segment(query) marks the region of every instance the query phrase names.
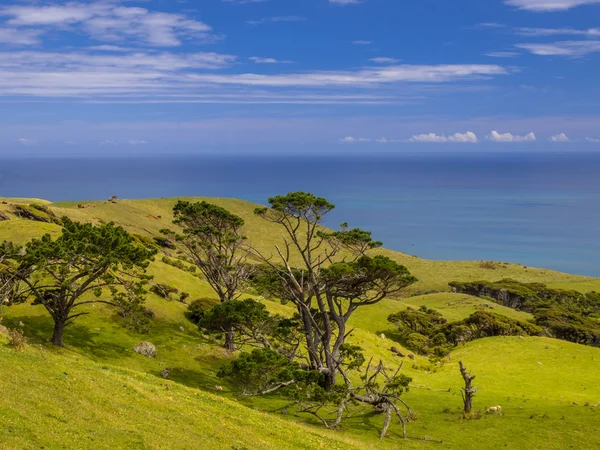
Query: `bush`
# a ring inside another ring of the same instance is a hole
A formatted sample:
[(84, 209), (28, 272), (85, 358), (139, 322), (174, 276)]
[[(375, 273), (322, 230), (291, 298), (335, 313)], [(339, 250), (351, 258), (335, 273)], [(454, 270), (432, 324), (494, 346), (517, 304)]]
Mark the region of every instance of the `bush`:
[[(531, 312), (534, 316), (537, 325), (545, 328), (548, 335), (561, 339), (582, 344), (594, 346), (600, 346), (600, 323), (593, 318), (600, 316), (600, 293), (590, 292), (585, 294), (575, 291), (551, 289), (541, 283), (522, 283), (509, 279), (505, 279), (498, 282), (488, 282), (484, 281), (463, 283), (455, 282), (450, 283), (451, 287), (458, 292), (474, 295), (484, 298), (491, 298), (496, 302), (515, 309)], [(525, 323), (522, 327), (524, 332), (528, 334), (539, 334), (539, 330)], [(500, 324), (493, 330), (487, 331), (502, 334), (507, 332), (502, 326), (512, 326), (506, 323)]]
[(164, 284), (158, 283), (151, 286), (149, 290), (153, 293), (167, 300), (171, 300), (171, 295), (179, 293), (178, 289), (171, 286)]
[(184, 314), (186, 318), (195, 324), (198, 324), (205, 315), (205, 313), (221, 302), (217, 299), (207, 298), (201, 298), (194, 301), (188, 305), (188, 309)]
[(387, 320), (398, 325), (400, 333), (406, 347), (415, 352), (424, 355), (431, 354), (436, 357), (440, 358), (448, 354), (454, 346), (477, 339), (494, 336), (541, 335), (543, 331), (542, 327), (526, 322), (520, 321), (501, 315), (489, 312), (477, 311), (465, 319), (457, 322), (448, 323), (438, 312), (422, 307), (417, 311), (410, 309), (390, 316)]
[(11, 329), (13, 330), (9, 330), (9, 344), (19, 351), (23, 351), (27, 342), (25, 337), (20, 331), (16, 329)]

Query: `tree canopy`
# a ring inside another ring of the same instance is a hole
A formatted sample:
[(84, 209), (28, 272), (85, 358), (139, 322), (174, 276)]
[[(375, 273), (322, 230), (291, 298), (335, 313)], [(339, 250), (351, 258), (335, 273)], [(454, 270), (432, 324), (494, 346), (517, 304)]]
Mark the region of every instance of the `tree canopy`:
[(34, 239), (26, 245), (21, 254), (12, 256), (18, 263), (18, 268), (9, 271), (20, 283), (11, 293), (11, 302), (24, 302), (32, 300), (34, 304), (42, 304), (55, 321), (52, 343), (62, 346), (64, 329), (78, 317), (89, 313), (89, 311), (80, 311), (81, 307), (94, 303), (103, 303), (123, 310), (130, 321), (137, 321), (142, 315), (145, 291), (143, 287), (149, 279), (144, 273), (156, 250), (142, 245), (122, 228), (111, 223), (96, 225), (75, 222), (64, 216), (62, 235), (55, 239), (46, 234), (40, 239)]

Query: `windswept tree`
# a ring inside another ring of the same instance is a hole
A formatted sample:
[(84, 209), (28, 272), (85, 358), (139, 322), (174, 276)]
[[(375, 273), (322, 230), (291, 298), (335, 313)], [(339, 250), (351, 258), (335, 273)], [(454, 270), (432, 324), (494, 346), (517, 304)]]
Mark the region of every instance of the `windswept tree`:
[(0, 245), (0, 321), (5, 307), (10, 305), (14, 290), (18, 287), (18, 280), (15, 275), (15, 271), (17, 264), (14, 258), (18, 257), (20, 249), (10, 242), (2, 242)]
[[(241, 249), (246, 239), (243, 233), (244, 220), (238, 216), (219, 206), (204, 201), (193, 203), (185, 201), (178, 201), (174, 208), (174, 223), (182, 228), (182, 233), (177, 233), (171, 230), (161, 230), (164, 234), (175, 237), (176, 241), (182, 245), (184, 253), (189, 257), (202, 273), (209, 284), (214, 290), (222, 303), (237, 299), (242, 293), (248, 279), (250, 271), (247, 262), (247, 253)], [(230, 329), (225, 334), (225, 346), (230, 352), (235, 349), (234, 330)]]
[(19, 263), (17, 269), (7, 269), (19, 282), (19, 286), (11, 290), (9, 300), (16, 303), (29, 301), (44, 306), (55, 322), (51, 343), (63, 347), (64, 329), (78, 317), (90, 313), (81, 308), (98, 302), (124, 310), (130, 320), (143, 316), (145, 295), (144, 286), (150, 278), (144, 272), (156, 251), (139, 243), (122, 228), (110, 223), (96, 226), (74, 222), (64, 216), (62, 235), (55, 239), (48, 235), (29, 241), (21, 255), (12, 255)]
[(357, 309), (377, 303), (391, 294), (398, 292), (417, 281), (405, 267), (384, 256), (368, 256), (367, 252), (383, 244), (373, 240), (370, 232), (359, 229), (350, 229), (343, 223), (340, 231), (330, 232), (322, 227), (324, 217), (334, 209), (334, 205), (322, 198), (309, 193), (297, 192), (269, 199), (270, 208), (258, 208), (255, 213), (270, 222), (280, 225), (284, 233), (282, 245), (275, 247), (276, 255), (267, 255), (256, 250), (252, 251), (255, 258), (262, 262), (265, 268), (262, 274), (254, 278), (255, 285), (265, 294), (295, 305), (303, 327), (309, 368), (324, 375), (323, 388), (328, 392), (336, 385), (336, 378), (343, 370), (343, 347), (352, 330), (347, 327), (348, 320)]

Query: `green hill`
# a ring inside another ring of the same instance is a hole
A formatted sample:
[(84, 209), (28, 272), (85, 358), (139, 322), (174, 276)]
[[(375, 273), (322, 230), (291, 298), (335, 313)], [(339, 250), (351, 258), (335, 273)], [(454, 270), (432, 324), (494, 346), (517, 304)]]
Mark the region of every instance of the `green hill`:
[[(16, 329), (20, 321), (30, 345), (24, 353), (17, 352), (0, 339), (0, 448), (172, 448), (177, 441), (176, 448), (397, 448), (399, 444), (407, 448), (536, 448), (552, 449), (600, 447), (596, 431), (600, 404), (600, 349), (544, 338), (486, 338), (455, 349), (442, 364), (433, 364), (426, 357), (400, 358), (389, 350), (396, 345), (394, 327), (386, 321), (389, 315), (404, 308), (426, 306), (437, 310), (449, 320), (461, 320), (479, 309), (526, 321), (531, 316), (472, 296), (449, 293), (448, 281), (517, 279), (526, 282), (534, 281), (584, 292), (600, 288), (600, 280), (514, 264), (470, 262), (430, 261), (387, 250), (380, 251), (405, 265), (420, 279), (410, 297), (391, 299), (358, 311), (350, 323), (355, 329), (350, 340), (392, 368), (404, 361), (403, 371), (414, 380), (406, 397), (418, 418), (408, 426), (410, 437), (428, 437), (442, 443), (427, 443), (414, 439), (401, 442), (396, 429), (392, 429), (391, 438), (380, 441), (377, 436), (383, 417), (370, 411), (347, 420), (340, 432), (326, 432), (312, 418), (294, 416), (294, 408), (277, 397), (241, 399), (241, 404), (227, 389), (217, 394), (215, 369), (231, 357), (184, 318), (185, 304), (149, 294), (146, 305), (156, 313), (147, 336), (124, 330), (115, 312), (98, 305), (89, 308), (95, 313), (80, 318), (65, 332), (66, 349), (55, 349), (47, 344), (53, 323), (41, 306), (19, 305), (4, 310), (3, 326)], [(113, 221), (137, 235), (159, 237), (159, 230), (171, 225), (172, 199), (45, 204), (54, 214), (88, 222)], [(13, 203), (43, 203), (38, 200), (0, 200), (0, 210), (11, 219), (0, 221), (0, 240), (26, 241), (46, 233), (60, 234), (59, 225), (16, 218), (12, 212)], [(248, 236), (255, 246), (267, 251), (279, 240), (279, 229), (253, 216), (254, 205), (240, 200), (209, 199), (246, 219)], [(156, 282), (165, 283), (191, 294), (191, 298), (214, 296), (208, 285), (192, 274), (162, 262), (160, 255), (149, 269)], [(498, 404), (503, 405), (504, 415), (482, 415), (478, 420), (459, 419), (461, 378), (456, 365), (461, 359), (476, 376), (475, 410)], [(159, 356), (150, 360), (133, 352), (132, 347), (144, 339), (156, 345)], [(277, 302), (264, 301), (270, 311), (290, 315), (294, 310)], [(158, 376), (165, 367), (171, 369), (168, 383)]]

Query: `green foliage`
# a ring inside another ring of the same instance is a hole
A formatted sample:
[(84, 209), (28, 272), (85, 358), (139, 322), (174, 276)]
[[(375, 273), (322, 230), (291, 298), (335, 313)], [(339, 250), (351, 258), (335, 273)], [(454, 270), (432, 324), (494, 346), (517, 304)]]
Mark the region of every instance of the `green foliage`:
[(480, 296), (487, 296), (504, 305), (513, 308), (530, 312), (534, 314), (535, 322), (546, 329), (549, 334), (558, 338), (587, 345), (600, 346), (600, 323), (594, 318), (600, 316), (600, 293), (594, 292), (582, 293), (571, 290), (551, 289), (540, 283), (521, 283), (514, 280), (506, 279), (495, 283), (487, 282), (481, 282), (463, 283), (453, 282), (449, 285), (457, 291)]
[[(75, 318), (88, 313), (84, 312), (73, 313), (75, 309), (87, 304), (102, 303), (120, 308), (126, 312), (125, 316), (130, 325), (143, 327), (147, 322), (143, 305), (145, 292), (144, 287), (149, 278), (143, 274), (156, 251), (143, 246), (122, 228), (110, 223), (97, 226), (74, 222), (64, 216), (62, 235), (54, 240), (49, 234), (26, 244), (24, 256), (18, 256), (19, 268), (15, 274), (21, 283), (20, 290), (13, 290), (13, 300), (18, 301), (32, 300), (34, 304), (42, 304), (55, 321), (53, 341), (56, 345), (62, 345), (62, 334), (65, 327), (72, 323)], [(108, 292), (110, 297), (103, 297)]]
[(544, 308), (537, 310), (534, 314), (536, 323), (550, 331), (551, 335), (557, 338), (580, 344), (595, 346), (600, 348), (600, 322), (596, 319), (581, 314), (563, 307), (558, 306), (551, 308)]
[(47, 206), (36, 204), (24, 205), (26, 204), (19, 204), (13, 206), (13, 213), (18, 217), (30, 220), (42, 222), (51, 223), (62, 225), (61, 221)]
[(282, 384), (294, 382), (298, 376), (304, 377), (303, 372), (298, 364), (290, 361), (279, 353), (271, 349), (266, 348), (262, 349), (255, 349), (250, 353), (243, 353), (235, 360), (220, 367), (217, 373), (218, 377), (228, 380), (236, 390), (246, 395), (255, 395), (281, 386)]
[(186, 201), (178, 201), (173, 209), (174, 224), (180, 226), (183, 230), (182, 234), (166, 229), (161, 232), (167, 236), (172, 236), (182, 245), (185, 255), (200, 269), (206, 280), (216, 292), (222, 302), (228, 301), (238, 297), (245, 284), (248, 275), (249, 267), (246, 263), (246, 254), (240, 251), (242, 245), (246, 239), (242, 232), (242, 228), (245, 222), (242, 218), (217, 205), (205, 201), (193, 203)]
[(516, 320), (502, 315), (482, 311), (478, 311), (463, 320), (449, 323), (437, 311), (421, 307), (418, 311), (411, 308), (389, 316), (388, 321), (397, 325), (401, 336), (406, 346), (417, 353), (426, 355), (431, 353), (439, 357), (444, 356), (450, 352), (453, 346), (477, 339), (493, 336), (540, 335), (543, 330), (539, 327), (530, 323)]
[(199, 322), (200, 327), (208, 330), (224, 332), (233, 328), (237, 330), (248, 328), (262, 327), (270, 321), (270, 315), (266, 309), (265, 305), (252, 299), (247, 299), (242, 301), (234, 300), (218, 304), (208, 311)]
[(161, 260), (164, 263), (177, 268), (181, 270), (186, 271), (192, 273), (192, 274), (196, 272), (197, 270), (196, 266), (192, 265), (186, 265), (185, 263), (178, 259), (168, 258), (167, 256), (163, 256)]
[(163, 283), (156, 283), (151, 286), (149, 290), (153, 293), (163, 298), (168, 300), (172, 300), (172, 296), (178, 294), (179, 290), (176, 288)]
[(258, 208), (254, 210), (256, 214), (264, 216), (271, 214), (275, 219), (286, 220), (285, 217), (291, 217), (301, 220), (307, 220), (313, 222), (319, 222), (323, 216), (335, 208), (335, 206), (322, 197), (318, 197), (310, 193), (302, 192), (293, 192), (286, 195), (272, 197), (268, 199), (271, 208)]
[(205, 316), (206, 312), (220, 303), (219, 299), (209, 298), (201, 298), (191, 302), (188, 306), (187, 311), (184, 313), (185, 317), (193, 323), (197, 325), (204, 316)]

